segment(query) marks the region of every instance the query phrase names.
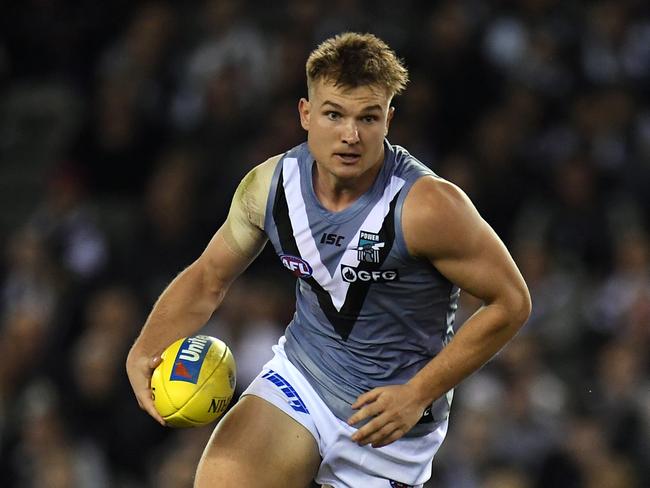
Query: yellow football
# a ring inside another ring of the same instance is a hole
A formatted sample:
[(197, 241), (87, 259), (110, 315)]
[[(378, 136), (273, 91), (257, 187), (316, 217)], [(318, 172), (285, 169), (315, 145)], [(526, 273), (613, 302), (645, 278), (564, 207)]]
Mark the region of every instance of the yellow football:
[(197, 335), (180, 339), (169, 346), (162, 354), (162, 361), (154, 371), (151, 380), (151, 384), (155, 407), (170, 427), (191, 427), (209, 424), (219, 418), (226, 410), (234, 393), (236, 382), (236, 367), (234, 358), (228, 346), (220, 340), (206, 335)]

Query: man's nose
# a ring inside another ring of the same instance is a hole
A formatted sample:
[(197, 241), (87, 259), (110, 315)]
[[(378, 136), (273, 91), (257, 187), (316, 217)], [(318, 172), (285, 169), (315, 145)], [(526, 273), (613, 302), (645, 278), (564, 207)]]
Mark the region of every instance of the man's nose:
[(355, 122), (350, 122), (344, 126), (342, 138), (342, 142), (346, 144), (351, 145), (355, 144), (359, 142), (359, 135), (357, 126)]

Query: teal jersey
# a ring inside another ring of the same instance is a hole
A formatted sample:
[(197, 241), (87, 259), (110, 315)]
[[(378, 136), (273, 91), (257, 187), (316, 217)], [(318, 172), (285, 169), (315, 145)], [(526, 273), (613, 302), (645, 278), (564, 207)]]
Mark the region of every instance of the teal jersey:
[[(404, 200), (414, 182), (425, 175), (436, 176), (403, 148), (385, 142), (385, 159), (373, 186), (344, 211), (332, 212), (323, 207), (317, 199), (312, 182), (313, 158), (305, 142), (283, 155), (273, 174), (266, 210), (264, 227), (283, 265), (298, 278), (296, 286), (296, 312), (285, 333), (287, 357), (305, 376), (335, 415), (344, 421), (354, 413), (350, 406), (359, 395), (376, 387), (405, 383), (429, 362), (445, 345), (453, 334), (453, 324), (460, 290), (442, 275), (430, 262), (410, 255), (402, 234), (401, 213)], [(408, 435), (422, 435), (432, 431), (448, 416), (452, 395), (450, 391), (430, 407)]]

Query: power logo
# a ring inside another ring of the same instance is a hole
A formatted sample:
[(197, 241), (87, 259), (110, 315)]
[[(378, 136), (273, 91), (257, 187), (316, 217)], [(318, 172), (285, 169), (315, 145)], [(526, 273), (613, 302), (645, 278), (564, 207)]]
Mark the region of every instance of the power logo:
[(385, 246), (385, 242), (380, 242), (380, 238), (379, 234), (372, 233), (361, 230), (358, 245), (356, 249), (357, 251), (357, 259), (361, 262), (376, 263), (380, 263), (380, 252)]
[(180, 347), (174, 362), (174, 367), (170, 376), (170, 380), (179, 381), (184, 381), (192, 383), (197, 383), (202, 364), (209, 349), (211, 344), (209, 340), (206, 336), (198, 335), (199, 336), (190, 337), (185, 340)]

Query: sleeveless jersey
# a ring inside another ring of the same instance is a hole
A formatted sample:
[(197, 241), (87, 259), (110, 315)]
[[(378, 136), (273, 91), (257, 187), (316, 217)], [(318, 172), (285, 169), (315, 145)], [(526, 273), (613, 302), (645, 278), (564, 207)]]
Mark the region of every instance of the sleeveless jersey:
[[(429, 362), (444, 346), (453, 334), (453, 322), (460, 290), (443, 276), (426, 260), (410, 256), (402, 233), (401, 212), (404, 200), (413, 183), (424, 175), (436, 176), (403, 148), (384, 142), (385, 158), (381, 169), (371, 188), (347, 208), (339, 212), (330, 212), (317, 200), (312, 181), (313, 158), (305, 142), (285, 153), (275, 169), (267, 202), (264, 227), (283, 265), (296, 276), (296, 312), (285, 333), (287, 358), (302, 372), (334, 414), (344, 421), (355, 412), (350, 407), (359, 395), (375, 387), (405, 383)], [(426, 410), (421, 420), (407, 435), (422, 435), (434, 430), (439, 422), (447, 418), (453, 392), (449, 392)]]

